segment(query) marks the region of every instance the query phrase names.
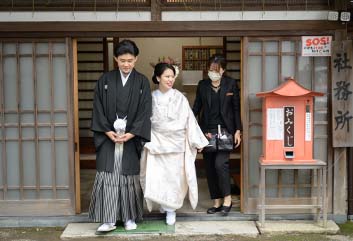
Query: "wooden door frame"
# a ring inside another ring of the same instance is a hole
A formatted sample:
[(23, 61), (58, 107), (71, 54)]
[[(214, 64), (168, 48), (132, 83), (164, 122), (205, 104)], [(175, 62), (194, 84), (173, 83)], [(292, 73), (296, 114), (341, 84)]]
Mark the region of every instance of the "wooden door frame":
[(74, 153), (75, 183), (75, 210), (76, 214), (81, 213), (81, 197), (80, 166), (80, 159), (79, 136), (79, 117), (78, 94), (78, 70), (77, 47), (77, 39), (72, 39), (72, 67), (73, 89), (73, 99), (74, 121)]
[[(292, 36), (329, 34), (338, 29), (345, 29), (345, 26), (339, 23), (315, 20), (313, 21), (209, 21), (195, 22), (191, 21), (169, 22), (158, 21), (142, 22), (60, 22), (56, 23), (46, 22), (22, 22), (8, 23), (4, 22), (0, 23), (0, 32), (3, 38), (11, 38), (15, 40), (32, 38), (38, 41), (49, 38), (66, 38), (68, 42), (68, 46), (70, 53), (70, 60), (71, 64), (70, 71), (70, 88), (72, 88), (69, 93), (74, 93), (70, 98), (70, 109), (72, 113), (70, 126), (72, 126), (70, 135), (73, 139), (75, 145), (70, 145), (70, 156), (74, 161), (74, 170), (70, 170), (70, 174), (74, 175), (73, 192), (75, 202), (74, 209), (76, 213), (81, 213), (80, 184), (79, 142), (78, 115), (78, 87), (77, 64), (77, 37), (118, 37), (122, 38), (137, 37), (212, 37), (235, 36), (242, 37), (242, 45), (241, 50), (242, 64), (241, 83), (245, 80), (244, 75), (247, 71), (246, 58), (246, 46), (244, 46), (244, 37), (253, 36)], [(248, 200), (246, 199), (247, 189), (247, 181), (246, 163), (242, 162), (247, 160), (246, 151), (247, 146), (242, 146), (241, 157), (241, 203), (242, 211), (249, 212), (246, 207)], [(247, 119), (245, 91), (242, 87), (241, 97), (242, 115), (243, 123), (246, 123)], [(243, 132), (243, 142), (247, 141), (248, 133)], [(352, 26), (348, 25), (348, 31), (352, 31)]]
[[(245, 37), (255, 37), (259, 36), (270, 37), (290, 36), (291, 37), (304, 35), (323, 34), (327, 35), (333, 33), (335, 29), (342, 29), (342, 25), (336, 23), (321, 21), (207, 21), (203, 22), (131, 22), (99, 23), (95, 22), (91, 23), (58, 23), (54, 32), (49, 23), (42, 23), (41, 29), (34, 25), (30, 28), (31, 32), (24, 28), (22, 23), (13, 23), (12, 26), (0, 24), (0, 31), (7, 35), (15, 36), (19, 34), (41, 36), (46, 34), (55, 36), (67, 33), (72, 36), (75, 44), (76, 38), (93, 37), (136, 38), (181, 37), (241, 37), (241, 73), (240, 80), (242, 85), (246, 79), (247, 65), (246, 48)], [(75, 167), (76, 213), (81, 213), (80, 192), (80, 175), (79, 152), (79, 139), (76, 135), (79, 131), (78, 126), (78, 78), (74, 76), (74, 90), (75, 115)], [(240, 158), (241, 178), (241, 211), (247, 213), (253, 212), (248, 208), (247, 189), (247, 165), (243, 162), (248, 159), (247, 151), (248, 147), (242, 145)], [(243, 123), (247, 123), (247, 102), (244, 95), (246, 92), (243, 85), (241, 92), (241, 114)], [(76, 60), (72, 65), (77, 73), (77, 40), (76, 43)], [(248, 139), (248, 133), (243, 132), (243, 142), (246, 143)], [(18, 29), (20, 32), (13, 32), (13, 29)]]
[[(78, 70), (77, 47), (77, 38), (72, 38), (72, 66), (73, 92), (73, 96), (74, 124), (74, 147), (75, 173), (75, 208), (76, 214), (81, 214), (81, 198), (80, 167), (80, 151), (79, 126), (79, 122), (78, 91)], [(241, 211), (243, 211), (244, 203), (244, 194), (247, 191), (244, 189), (243, 178), (244, 178), (243, 165), (244, 158), (243, 157), (243, 145), (241, 145), (240, 156), (240, 181), (241, 189), (240, 191)], [(143, 37), (150, 38), (160, 37), (167, 38), (172, 38), (172, 36), (165, 35), (167, 36), (155, 36)], [(241, 100), (241, 105), (243, 102), (243, 92), (242, 89), (240, 94)], [(189, 36), (186, 33), (183, 37), (187, 38), (188, 37), (193, 38), (196, 36)], [(143, 38), (140, 36), (129, 36), (132, 38)], [(241, 38), (241, 48), (243, 47), (242, 41), (243, 37), (237, 36)], [(242, 48), (240, 55), (242, 65), (242, 51)], [(240, 84), (242, 84), (242, 73), (240, 79)], [(241, 74), (243, 71), (241, 65)], [(219, 36), (211, 36), (214, 37), (221, 37)], [(204, 33), (205, 36), (208, 33)], [(227, 35), (222, 37), (228, 37)], [(244, 137), (242, 141), (244, 143)]]

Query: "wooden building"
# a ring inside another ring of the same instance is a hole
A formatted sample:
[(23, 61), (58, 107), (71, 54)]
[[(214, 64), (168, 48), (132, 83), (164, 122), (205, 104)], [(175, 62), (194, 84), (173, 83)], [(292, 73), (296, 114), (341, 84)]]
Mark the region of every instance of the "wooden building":
[[(137, 68), (149, 77), (152, 72), (149, 62), (157, 62), (159, 57), (166, 56), (177, 57), (182, 63), (184, 70), (205, 71), (205, 61), (207, 56), (218, 51), (223, 53), (228, 61), (227, 73), (237, 79), (241, 90), (241, 101), (243, 129), (243, 142), (241, 150), (233, 154), (235, 170), (234, 181), (241, 189), (239, 216), (257, 213), (259, 173), (258, 159), (262, 150), (261, 100), (254, 95), (259, 92), (271, 90), (291, 75), (303, 86), (314, 91), (326, 93), (323, 97), (315, 97), (314, 148), (314, 157), (326, 161), (328, 168), (328, 203), (329, 217), (335, 220), (346, 220), (348, 216), (348, 175), (347, 170), (348, 156), (347, 148), (332, 148), (331, 98), (331, 57), (301, 57), (301, 36), (332, 36), (336, 39), (351, 38), (352, 22), (328, 21), (329, 11), (350, 11), (352, 7), (350, 1), (304, 0), (285, 1), (281, 0), (104, 0), (32, 0), (5, 0), (0, 2), (0, 187), (0, 216), (48, 216), (73, 215), (81, 213), (80, 165), (88, 167), (94, 163), (87, 153), (92, 155), (89, 127), (93, 88), (96, 80), (102, 72), (114, 68), (111, 54), (115, 42), (125, 38), (133, 39), (142, 50)], [(305, 204), (311, 201), (310, 197), (316, 183), (311, 171), (274, 171), (267, 175), (267, 200), (271, 203), (283, 202)], [(186, 93), (192, 105), (195, 92), (195, 83), (186, 82), (182, 75), (175, 86)], [(281, 210), (279, 215), (292, 215), (293, 210)], [(295, 210), (296, 214), (310, 214), (311, 210)]]

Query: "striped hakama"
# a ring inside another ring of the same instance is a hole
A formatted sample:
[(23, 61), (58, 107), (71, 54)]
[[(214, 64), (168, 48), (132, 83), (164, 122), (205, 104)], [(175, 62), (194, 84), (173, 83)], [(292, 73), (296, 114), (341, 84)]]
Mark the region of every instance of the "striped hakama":
[(89, 218), (95, 222), (108, 223), (114, 223), (117, 221), (122, 221), (133, 220), (138, 221), (142, 220), (143, 210), (143, 196), (141, 186), (140, 187), (139, 175), (124, 175), (120, 174), (123, 149), (123, 144), (115, 144), (115, 157), (114, 170), (112, 173), (108, 172), (96, 172), (95, 182), (94, 182), (89, 210)]

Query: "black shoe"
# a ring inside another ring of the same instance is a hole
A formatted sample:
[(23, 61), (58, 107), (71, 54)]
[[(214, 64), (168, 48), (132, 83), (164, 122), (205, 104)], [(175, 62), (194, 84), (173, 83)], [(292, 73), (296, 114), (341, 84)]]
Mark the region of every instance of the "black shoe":
[(221, 211), (223, 216), (227, 216), (230, 211), (232, 207), (232, 202), (230, 206), (224, 206), (223, 204), (222, 209)]
[(218, 212), (221, 212), (222, 210), (222, 206), (219, 207), (215, 208), (217, 207), (212, 207), (208, 209), (207, 210), (207, 214), (214, 214)]

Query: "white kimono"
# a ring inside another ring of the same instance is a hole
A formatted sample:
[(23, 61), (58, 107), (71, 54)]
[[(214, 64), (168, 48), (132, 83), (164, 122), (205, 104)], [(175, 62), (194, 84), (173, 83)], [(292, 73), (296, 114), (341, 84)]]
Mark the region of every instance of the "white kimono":
[(146, 143), (141, 158), (141, 167), (140, 178), (142, 187), (149, 211), (152, 211), (152, 201), (166, 207), (174, 209), (178, 209), (182, 207), (184, 199), (189, 189), (189, 198), (192, 208), (196, 208), (198, 200), (198, 191), (196, 173), (194, 162), (197, 154), (197, 150), (206, 146), (208, 142), (200, 128), (185, 96), (179, 91), (171, 88), (167, 93), (163, 93), (157, 90), (152, 93), (152, 117), (151, 142)]

